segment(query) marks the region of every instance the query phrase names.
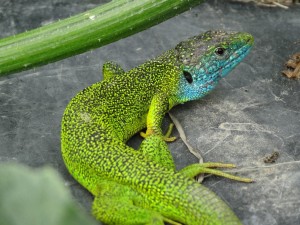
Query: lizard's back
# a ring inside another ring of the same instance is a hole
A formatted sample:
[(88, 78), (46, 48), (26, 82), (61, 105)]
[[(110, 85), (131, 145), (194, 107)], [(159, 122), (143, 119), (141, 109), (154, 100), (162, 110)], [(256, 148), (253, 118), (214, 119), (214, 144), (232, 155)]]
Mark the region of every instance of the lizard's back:
[[(75, 178), (84, 186), (93, 193), (98, 180), (102, 178), (115, 177), (115, 174), (109, 173), (119, 167), (114, 164), (117, 161), (128, 161), (123, 166), (127, 164), (134, 165), (132, 168), (127, 168), (124, 177), (131, 178), (136, 171), (146, 168), (151, 170), (152, 162), (147, 160), (142, 154), (126, 145), (125, 142), (133, 135), (146, 126), (146, 119), (152, 97), (156, 92), (160, 91), (160, 84), (162, 79), (167, 80), (172, 78), (172, 73), (164, 73), (166, 66), (156, 62), (152, 62), (150, 67), (148, 62), (143, 65), (123, 74), (116, 75), (95, 84), (81, 91), (71, 100), (66, 109), (62, 121), (62, 151), (64, 159), (68, 168)], [(93, 163), (97, 164), (97, 172), (92, 165)], [(174, 68), (167, 71), (176, 70)], [(147, 165), (138, 165), (141, 163)], [(80, 167), (80, 173), (77, 172)]]

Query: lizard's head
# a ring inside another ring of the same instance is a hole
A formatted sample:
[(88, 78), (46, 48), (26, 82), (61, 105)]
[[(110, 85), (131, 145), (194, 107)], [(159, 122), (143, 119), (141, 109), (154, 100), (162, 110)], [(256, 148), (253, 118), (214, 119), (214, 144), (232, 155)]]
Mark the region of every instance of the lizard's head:
[(184, 102), (201, 98), (215, 88), (215, 87), (220, 79), (225, 76), (249, 53), (254, 41), (253, 36), (247, 33), (237, 32), (209, 31), (208, 32), (191, 38), (186, 41), (179, 43), (174, 50), (177, 64), (181, 71), (179, 85), (179, 91), (177, 95), (179, 102)]

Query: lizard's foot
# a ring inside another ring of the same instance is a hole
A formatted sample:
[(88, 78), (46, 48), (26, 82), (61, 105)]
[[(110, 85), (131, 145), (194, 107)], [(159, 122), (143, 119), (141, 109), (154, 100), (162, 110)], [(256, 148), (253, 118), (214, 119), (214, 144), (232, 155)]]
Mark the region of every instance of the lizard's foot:
[[(167, 131), (165, 135), (162, 135), (162, 139), (167, 142), (172, 142), (176, 140), (176, 137), (174, 136), (171, 137), (171, 134), (174, 127), (174, 125), (175, 124), (171, 123), (170, 124)], [(146, 132), (140, 132), (140, 136), (144, 138), (146, 138), (157, 133), (157, 131), (156, 133), (153, 129), (149, 129), (149, 127)]]
[(252, 179), (248, 178), (241, 177), (230, 174), (226, 172), (221, 171), (213, 168), (235, 168), (237, 167), (233, 164), (229, 164), (210, 162), (206, 162), (208, 163), (198, 164), (193, 164), (186, 167), (180, 170), (179, 173), (183, 174), (188, 177), (192, 178), (200, 174), (207, 173), (207, 174), (211, 174), (219, 176), (238, 181), (247, 183), (254, 182)]
[(172, 142), (176, 140), (176, 137), (175, 136), (171, 136), (172, 131), (174, 127), (174, 124), (172, 123), (170, 123), (167, 131), (166, 134), (165, 133), (163, 140), (164, 138), (164, 141), (168, 142)]

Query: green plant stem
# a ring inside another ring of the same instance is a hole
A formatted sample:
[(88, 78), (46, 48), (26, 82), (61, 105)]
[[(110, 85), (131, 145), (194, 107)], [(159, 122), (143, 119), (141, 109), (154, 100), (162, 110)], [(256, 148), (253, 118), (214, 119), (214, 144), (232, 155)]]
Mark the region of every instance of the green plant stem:
[(169, 18), (187, 10), (203, 1), (204, 0), (114, 0), (96, 8), (74, 16), (39, 28), (0, 40), (0, 76), (27, 69), (40, 65), (55, 61), (99, 47), (126, 37), (130, 35), (146, 29)]

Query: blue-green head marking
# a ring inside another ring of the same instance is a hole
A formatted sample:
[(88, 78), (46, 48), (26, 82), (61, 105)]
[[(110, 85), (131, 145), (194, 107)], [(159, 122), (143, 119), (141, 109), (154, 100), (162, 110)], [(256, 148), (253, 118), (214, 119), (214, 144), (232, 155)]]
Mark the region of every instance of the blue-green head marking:
[(175, 55), (177, 67), (181, 70), (178, 92), (176, 97), (180, 103), (201, 98), (202, 97), (214, 89), (220, 79), (225, 76), (249, 53), (254, 41), (253, 36), (247, 33), (239, 32), (209, 31), (205, 33), (191, 38), (178, 44), (173, 52)]

